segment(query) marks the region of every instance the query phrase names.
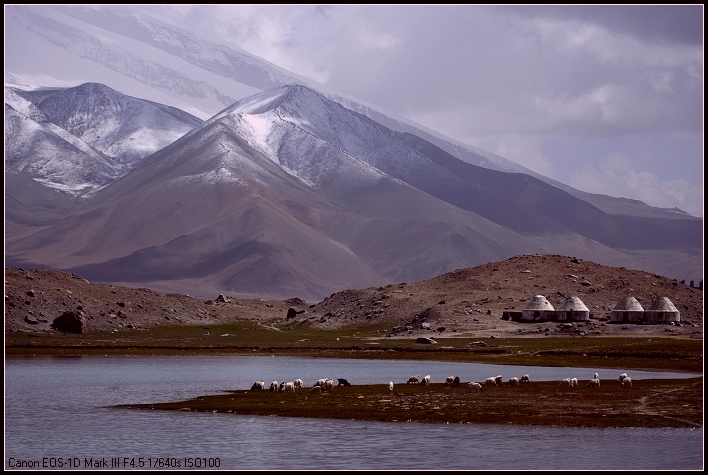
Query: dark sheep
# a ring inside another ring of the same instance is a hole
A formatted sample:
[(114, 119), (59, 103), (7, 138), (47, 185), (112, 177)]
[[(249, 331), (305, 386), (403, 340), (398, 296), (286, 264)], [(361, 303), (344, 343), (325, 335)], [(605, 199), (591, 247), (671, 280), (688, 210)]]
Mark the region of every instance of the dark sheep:
[(346, 387), (351, 386), (347, 379), (339, 378), (338, 379), (338, 386), (344, 386)]

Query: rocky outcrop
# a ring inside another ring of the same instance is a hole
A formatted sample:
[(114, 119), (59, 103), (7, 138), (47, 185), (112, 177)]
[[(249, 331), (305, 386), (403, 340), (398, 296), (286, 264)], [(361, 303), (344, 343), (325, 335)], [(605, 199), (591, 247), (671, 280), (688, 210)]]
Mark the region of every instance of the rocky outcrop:
[(51, 327), (56, 330), (67, 333), (84, 333), (88, 332), (86, 319), (81, 311), (67, 311), (53, 321)]
[(295, 308), (291, 307), (290, 307), (287, 312), (286, 319), (290, 319), (295, 318), (295, 316), (304, 312), (306, 310), (296, 310)]

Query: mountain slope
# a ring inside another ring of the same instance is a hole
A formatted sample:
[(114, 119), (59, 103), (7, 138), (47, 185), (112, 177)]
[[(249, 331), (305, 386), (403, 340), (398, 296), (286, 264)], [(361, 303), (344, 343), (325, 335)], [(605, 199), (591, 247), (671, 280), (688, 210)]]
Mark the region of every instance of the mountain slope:
[[(238, 102), (142, 161), (127, 174), (94, 194), (83, 209), (39, 232), (8, 240), (7, 251), (9, 262), (70, 269), (93, 280), (134, 283), (159, 288), (184, 289), (278, 297), (293, 296), (316, 300), (336, 290), (428, 278), (458, 268), (523, 254), (556, 252), (622, 263), (628, 258), (595, 238), (581, 234), (584, 228), (567, 216), (584, 215), (591, 228), (606, 228), (606, 241), (614, 236), (632, 243), (631, 230), (595, 208), (529, 176), (490, 171), (457, 161), (441, 150), (412, 136), (396, 133), (306, 87), (297, 85), (274, 88)], [(536, 201), (565, 203), (560, 211), (541, 205), (529, 206), (530, 199), (504, 199), (504, 195), (516, 195), (515, 182), (499, 181), (518, 177), (532, 183)]]

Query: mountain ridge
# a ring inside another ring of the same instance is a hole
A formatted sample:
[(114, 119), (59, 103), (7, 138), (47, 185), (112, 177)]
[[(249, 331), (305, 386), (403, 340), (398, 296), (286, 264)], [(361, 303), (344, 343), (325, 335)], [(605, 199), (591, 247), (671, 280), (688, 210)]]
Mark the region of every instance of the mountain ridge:
[(696, 226), (688, 222), (684, 238), (665, 236), (662, 221), (649, 228), (641, 219), (628, 225), (561, 190), (529, 176), (486, 169), (458, 160), (420, 137), (393, 131), (304, 85), (291, 85), (265, 91), (237, 102), (138, 162), (131, 170), (93, 194), (79, 209), (59, 222), (7, 242), (8, 261), (25, 266), (48, 265), (80, 273), (93, 280), (193, 287), (199, 282), (218, 290), (256, 295), (268, 287), (268, 297), (294, 293), (312, 300), (339, 289), (422, 279), (458, 268), (523, 253), (561, 252), (607, 262), (630, 262), (623, 247), (632, 246), (637, 250), (689, 245), (696, 240)]

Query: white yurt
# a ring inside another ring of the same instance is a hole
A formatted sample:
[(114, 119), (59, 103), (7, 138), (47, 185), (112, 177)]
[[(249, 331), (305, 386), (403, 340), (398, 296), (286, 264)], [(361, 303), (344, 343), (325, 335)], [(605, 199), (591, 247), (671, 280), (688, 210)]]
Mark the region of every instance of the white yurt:
[(656, 323), (679, 322), (680, 320), (680, 313), (678, 310), (668, 297), (659, 297), (645, 310), (646, 322)]
[(610, 323), (638, 323), (644, 320), (645, 316), (645, 312), (644, 309), (637, 299), (631, 296), (628, 296), (619, 301), (611, 312)]
[(590, 321), (590, 311), (578, 296), (569, 296), (564, 301), (556, 310), (555, 315), (557, 321), (564, 321), (568, 322), (577, 321)]
[(546, 298), (544, 295), (536, 295), (531, 299), (527, 305), (522, 311), (522, 321), (547, 321), (555, 319), (555, 309)]

